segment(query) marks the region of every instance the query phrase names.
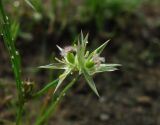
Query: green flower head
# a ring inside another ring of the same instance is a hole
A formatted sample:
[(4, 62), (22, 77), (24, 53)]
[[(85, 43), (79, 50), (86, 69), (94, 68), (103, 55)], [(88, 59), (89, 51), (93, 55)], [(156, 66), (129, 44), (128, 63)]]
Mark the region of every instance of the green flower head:
[(60, 69), (64, 70), (64, 73), (59, 76), (59, 81), (55, 89), (55, 93), (64, 80), (68, 75), (78, 71), (79, 75), (83, 75), (91, 89), (92, 89), (97, 96), (99, 96), (99, 95), (94, 82), (92, 76), (97, 73), (109, 71), (113, 71), (117, 70), (116, 66), (121, 66), (118, 64), (105, 64), (105, 58), (101, 57), (100, 56), (100, 55), (106, 46), (109, 41), (106, 42), (92, 52), (87, 51), (86, 48), (88, 41), (88, 35), (85, 36), (85, 38), (81, 32), (81, 36), (76, 45), (70, 46), (65, 47), (64, 49), (58, 46), (57, 46), (61, 53), (62, 59), (55, 58), (57, 61), (57, 63), (53, 63), (45, 66), (40, 66), (40, 68), (55, 69)]

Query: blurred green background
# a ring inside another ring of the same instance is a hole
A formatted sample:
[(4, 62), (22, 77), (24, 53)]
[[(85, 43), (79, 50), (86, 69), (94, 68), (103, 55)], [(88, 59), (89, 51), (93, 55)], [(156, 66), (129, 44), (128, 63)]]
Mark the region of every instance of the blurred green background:
[[(5, 10), (7, 11), (10, 18), (18, 20), (20, 28), (16, 44), (21, 53), (22, 59), (23, 76), (24, 80), (29, 78), (35, 82), (37, 89), (49, 81), (55, 79), (60, 72), (41, 70), (37, 69), (38, 66), (48, 64), (54, 61), (54, 56), (59, 55), (59, 50), (55, 47), (58, 45), (63, 47), (72, 44), (75, 39), (82, 30), (85, 34), (89, 32), (89, 44), (88, 49), (92, 50), (109, 39), (111, 40), (104, 52), (103, 55), (108, 63), (116, 63), (123, 64), (119, 71), (101, 74), (94, 77), (97, 86), (101, 96), (101, 98), (97, 98), (90, 90), (82, 78), (67, 95), (51, 119), (49, 125), (118, 125), (160, 125), (160, 56), (160, 0), (73, 0), (31, 0), (34, 7), (29, 5), (23, 0), (4, 0)], [(15, 85), (9, 59), (1, 38), (0, 39), (0, 99), (0, 125), (9, 125), (10, 121), (14, 121), (15, 117), (15, 92)], [(40, 107), (43, 103), (45, 97), (40, 100), (26, 104), (26, 108), (30, 112), (24, 112), (25, 119), (29, 121), (33, 121)]]

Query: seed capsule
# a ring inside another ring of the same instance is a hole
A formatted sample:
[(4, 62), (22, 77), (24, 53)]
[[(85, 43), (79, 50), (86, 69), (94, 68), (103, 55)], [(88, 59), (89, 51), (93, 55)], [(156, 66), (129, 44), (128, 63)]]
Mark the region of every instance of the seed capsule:
[(24, 80), (24, 91), (25, 97), (29, 97), (27, 96), (31, 95), (31, 94), (33, 90), (34, 84), (35, 83), (30, 80), (26, 80), (25, 82)]

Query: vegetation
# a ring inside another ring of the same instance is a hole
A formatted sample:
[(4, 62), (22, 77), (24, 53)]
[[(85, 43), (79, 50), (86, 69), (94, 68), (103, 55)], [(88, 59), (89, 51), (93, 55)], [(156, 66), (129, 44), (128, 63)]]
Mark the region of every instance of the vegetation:
[[(159, 73), (153, 70), (158, 69), (159, 51), (160, 47), (158, 34), (159, 28), (158, 13), (159, 15), (159, 1), (155, 0), (151, 2), (147, 0), (81, 0), (77, 1), (67, 0), (11, 0), (0, 0), (0, 34), (1, 32), (0, 55), (2, 59), (0, 62), (0, 85), (2, 101), (0, 104), (0, 124), (13, 125), (16, 121), (16, 125), (29, 124), (37, 125), (52, 124), (52, 120), (55, 124), (67, 124), (66, 119), (69, 119), (69, 125), (74, 121), (79, 124), (92, 124), (101, 125), (105, 123), (109, 120), (108, 124), (118, 124), (122, 119), (122, 124), (130, 124), (134, 121), (133, 117), (139, 119), (146, 118), (151, 111), (157, 109), (158, 99), (158, 86), (155, 79), (156, 79)], [(93, 78), (97, 73), (114, 71), (114, 73), (98, 75), (94, 81)], [(121, 71), (116, 71), (120, 64), (110, 64), (110, 62), (122, 63), (123, 67)], [(146, 113), (141, 116), (136, 112), (141, 111), (147, 107)], [(59, 106), (58, 115), (53, 116), (57, 119), (50, 119)], [(100, 98), (95, 98), (87, 89), (89, 88)], [(85, 119), (85, 117), (92, 120), (84, 120), (84, 123), (78, 121), (80, 117)], [(157, 117), (150, 116), (149, 120), (154, 122)], [(148, 122), (142, 120), (137, 122), (143, 125)], [(111, 42), (100, 43), (110, 38)], [(92, 110), (91, 117), (85, 115)], [(122, 114), (122, 110), (127, 112), (129, 111), (128, 115)], [(12, 77), (10, 67), (12, 67), (14, 77)], [(86, 82), (89, 87), (83, 87)], [(60, 117), (61, 122), (55, 121)], [(9, 57), (11, 66), (9, 66), (9, 62), (7, 57)], [(149, 73), (151, 80), (147, 80)], [(103, 49), (110, 43), (107, 49)], [(86, 107), (88, 112), (84, 113)], [(69, 93), (70, 88), (74, 89)], [(108, 57), (107, 62), (104, 57)], [(72, 86), (78, 82), (77, 86)], [(91, 50), (98, 46), (94, 51)], [(151, 85), (152, 80), (155, 82)], [(63, 97), (68, 93), (66, 98)], [(146, 8), (150, 8), (149, 12)], [(99, 56), (103, 53), (103, 57)], [(65, 117), (65, 110), (67, 115)], [(63, 100), (63, 103), (59, 103)], [(84, 108), (82, 104), (85, 104)], [(62, 112), (64, 106), (64, 112)]]

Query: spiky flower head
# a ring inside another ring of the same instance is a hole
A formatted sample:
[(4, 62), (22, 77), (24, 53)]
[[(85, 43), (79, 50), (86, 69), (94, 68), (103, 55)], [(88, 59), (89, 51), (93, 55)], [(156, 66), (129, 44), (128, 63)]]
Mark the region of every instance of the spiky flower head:
[(55, 89), (55, 93), (64, 80), (68, 75), (78, 71), (79, 73), (79, 75), (83, 75), (91, 89), (92, 89), (97, 96), (99, 96), (99, 95), (94, 82), (92, 76), (97, 73), (109, 71), (113, 71), (117, 70), (116, 66), (121, 66), (118, 64), (105, 64), (105, 59), (104, 57), (100, 57), (100, 55), (108, 43), (110, 41), (107, 41), (99, 47), (92, 52), (86, 51), (86, 47), (88, 42), (88, 35), (85, 36), (85, 38), (81, 32), (81, 36), (76, 45), (70, 46), (68, 46), (64, 48), (57, 46), (59, 49), (61, 53), (62, 59), (60, 59), (56, 58), (57, 62), (58, 63), (53, 63), (48, 65), (42, 66), (40, 66), (40, 68), (55, 69), (60, 69), (64, 70), (64, 74), (63, 72), (59, 77), (59, 81)]

